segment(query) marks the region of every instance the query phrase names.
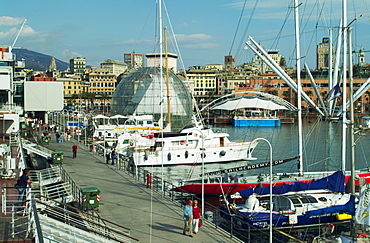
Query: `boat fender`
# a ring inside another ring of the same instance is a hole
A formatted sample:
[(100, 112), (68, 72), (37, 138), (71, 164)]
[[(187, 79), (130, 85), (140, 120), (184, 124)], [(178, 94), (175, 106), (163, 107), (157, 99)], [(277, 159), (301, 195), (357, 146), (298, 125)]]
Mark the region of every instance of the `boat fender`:
[(186, 149), (185, 154), (185, 158), (188, 158), (189, 154), (189, 153)]
[(171, 161), (171, 153), (169, 152), (167, 156), (168, 161)]
[(220, 153), (220, 156), (225, 156), (226, 153), (223, 149)]
[(359, 238), (363, 238), (361, 237), (368, 238), (368, 235), (364, 234), (360, 234), (356, 237)]
[(330, 235), (334, 232), (334, 228), (335, 228), (334, 224), (329, 223), (329, 225), (328, 223), (325, 227), (325, 231), (326, 235)]
[(203, 152), (201, 155), (201, 158), (205, 158), (206, 156), (207, 155)]
[(146, 154), (144, 154), (144, 159), (145, 161), (148, 160), (148, 155)]
[(230, 207), (232, 211), (236, 211), (236, 207), (235, 204), (230, 204)]

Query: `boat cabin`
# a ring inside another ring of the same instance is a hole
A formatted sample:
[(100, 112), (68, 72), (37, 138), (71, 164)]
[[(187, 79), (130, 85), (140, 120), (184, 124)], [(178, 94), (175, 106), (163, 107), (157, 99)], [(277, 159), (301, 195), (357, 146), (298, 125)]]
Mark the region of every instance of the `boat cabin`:
[[(314, 197), (310, 195), (303, 194), (301, 195), (282, 195), (274, 196), (273, 201), (273, 210), (281, 213), (284, 214), (296, 213), (300, 212), (300, 213), (307, 209), (309, 205), (312, 206), (312, 204), (317, 204), (318, 200)], [(318, 199), (325, 202), (327, 200), (325, 197), (321, 197)]]

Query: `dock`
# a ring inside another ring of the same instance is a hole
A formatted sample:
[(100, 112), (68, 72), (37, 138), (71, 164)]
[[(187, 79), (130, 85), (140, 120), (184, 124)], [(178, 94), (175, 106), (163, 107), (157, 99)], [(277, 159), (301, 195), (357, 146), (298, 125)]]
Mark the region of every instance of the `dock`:
[[(130, 174), (111, 165), (105, 163), (105, 159), (96, 153), (92, 152), (82, 144), (80, 144), (75, 140), (56, 143), (55, 139), (52, 139), (47, 148), (64, 152), (64, 159), (63, 168), (71, 177), (78, 187), (82, 188), (97, 187), (100, 191), (100, 203), (98, 210), (100, 217), (109, 220), (125, 227), (130, 228), (131, 236), (143, 242), (239, 242), (239, 240), (231, 237), (224, 231), (205, 221), (198, 234), (194, 234), (193, 238), (182, 234), (184, 222), (182, 206), (152, 189), (148, 188), (144, 183), (139, 181)], [(75, 142), (78, 146), (77, 158), (72, 158), (72, 146)]]

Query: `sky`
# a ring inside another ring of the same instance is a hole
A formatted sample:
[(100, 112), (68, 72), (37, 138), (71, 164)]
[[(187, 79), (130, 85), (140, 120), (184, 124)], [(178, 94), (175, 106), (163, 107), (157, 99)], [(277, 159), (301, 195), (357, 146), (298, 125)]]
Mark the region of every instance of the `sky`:
[[(12, 45), (24, 19), (28, 19), (14, 46), (50, 55), (67, 62), (74, 57), (85, 57), (88, 65), (99, 67), (101, 62), (108, 59), (123, 61), (123, 54), (133, 52), (142, 54), (159, 52), (158, 8), (155, 0), (107, 0), (103, 1), (91, 0), (87, 1), (77, 0), (19, 0), (7, 2), (0, 10), (0, 45)], [(289, 66), (294, 66), (294, 12), (292, 0), (281, 1), (269, 0), (164, 0), (163, 13), (163, 25), (167, 27), (168, 45), (169, 52), (180, 54), (185, 67), (210, 64), (223, 64), (225, 55), (235, 55), (236, 64), (251, 62), (253, 55), (252, 51), (244, 49), (248, 36), (251, 36), (266, 48), (279, 49), (286, 59)], [(323, 38), (328, 36), (329, 27), (333, 28), (333, 41), (337, 39), (339, 22), (342, 16), (340, 0), (301, 0), (298, 10), (300, 14), (301, 50), (302, 60), (312, 69), (316, 67), (315, 47)], [(370, 0), (347, 0), (348, 23), (357, 18), (352, 24), (354, 49), (357, 52), (361, 46), (366, 51), (370, 50)], [(176, 41), (179, 51), (175, 48), (174, 39)], [(370, 62), (369, 56), (366, 62)], [(180, 70), (182, 65), (178, 64)]]

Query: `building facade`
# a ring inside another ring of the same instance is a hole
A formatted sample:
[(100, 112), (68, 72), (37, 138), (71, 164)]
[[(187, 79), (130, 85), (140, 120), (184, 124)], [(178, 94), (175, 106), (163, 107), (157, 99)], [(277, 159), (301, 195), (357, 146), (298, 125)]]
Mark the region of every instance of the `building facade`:
[[(160, 54), (158, 53), (148, 53), (147, 55), (146, 53), (147, 63), (147, 67), (159, 67), (160, 65)], [(174, 72), (177, 72), (177, 60), (178, 56), (177, 55), (172, 53), (168, 53), (168, 68)], [(166, 65), (166, 57), (164, 53), (162, 55), (163, 67), (167, 66)]]
[(78, 75), (82, 76), (83, 75), (86, 68), (86, 59), (82, 57), (78, 57), (70, 59), (70, 72), (74, 74), (74, 75)]
[(118, 61), (112, 60), (107, 60), (103, 62), (100, 65), (101, 68), (109, 70), (109, 72), (115, 74), (117, 78), (120, 74), (121, 74), (125, 72), (127, 70), (128, 66), (126, 63)]
[(124, 56), (124, 63), (126, 63), (128, 69), (136, 69), (144, 67), (144, 55), (142, 54), (138, 54), (134, 52), (132, 53), (125, 53)]
[[(329, 42), (329, 38), (326, 38), (326, 37), (322, 39), (322, 43), (319, 43), (317, 46), (317, 70), (321, 70), (326, 69), (326, 71), (329, 67), (329, 47), (330, 43)], [(332, 48), (332, 63), (333, 65), (334, 55), (334, 48)]]

